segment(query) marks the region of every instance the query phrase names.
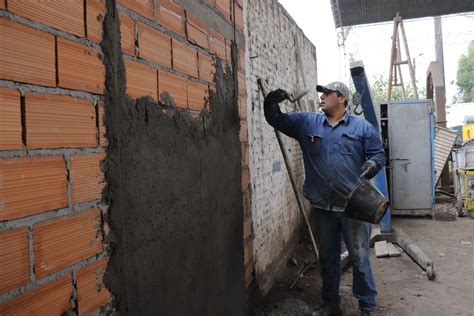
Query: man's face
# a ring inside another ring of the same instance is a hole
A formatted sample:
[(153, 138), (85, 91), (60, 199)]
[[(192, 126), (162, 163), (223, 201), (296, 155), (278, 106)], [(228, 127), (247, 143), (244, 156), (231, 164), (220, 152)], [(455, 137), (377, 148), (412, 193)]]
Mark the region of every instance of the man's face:
[(337, 92), (333, 91), (326, 91), (328, 92), (323, 92), (320, 97), (321, 102), (320, 103), (320, 108), (323, 112), (327, 114), (331, 114), (337, 111), (341, 106), (344, 107), (344, 97), (342, 96), (338, 96)]

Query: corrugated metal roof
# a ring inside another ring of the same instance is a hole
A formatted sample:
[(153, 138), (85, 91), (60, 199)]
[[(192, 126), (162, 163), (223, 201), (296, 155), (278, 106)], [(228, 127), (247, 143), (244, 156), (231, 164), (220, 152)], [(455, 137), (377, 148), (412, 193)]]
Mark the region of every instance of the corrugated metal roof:
[(332, 10), (336, 27), (375, 23), (391, 21), (398, 12), (404, 19), (409, 19), (462, 13), (474, 11), (474, 0), (331, 0)]
[(438, 182), (439, 178), (449, 156), (455, 143), (457, 137), (457, 133), (449, 129), (444, 128), (440, 127), (436, 127), (435, 130), (434, 146), (435, 148), (435, 184)]

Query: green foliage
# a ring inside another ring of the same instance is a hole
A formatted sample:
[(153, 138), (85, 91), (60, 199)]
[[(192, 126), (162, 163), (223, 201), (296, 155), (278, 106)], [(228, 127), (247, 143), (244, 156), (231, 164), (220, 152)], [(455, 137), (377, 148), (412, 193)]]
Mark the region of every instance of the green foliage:
[[(381, 102), (386, 101), (387, 97), (388, 81), (389, 80), (380, 75), (373, 77), (373, 82), (371, 83), (371, 87), (372, 97), (374, 102)], [(401, 87), (397, 86), (392, 88), (391, 100), (404, 100), (403, 93)], [(407, 95), (406, 99), (410, 100), (415, 99), (413, 87), (405, 83), (405, 90)], [(416, 82), (417, 86), (418, 93), (419, 99), (424, 99), (426, 94), (425, 92), (425, 88), (420, 86), (419, 82)]]
[(467, 53), (461, 56), (458, 62), (458, 67), (456, 79), (456, 84), (458, 88), (458, 94), (453, 98), (453, 103), (461, 103), (474, 102), (474, 41), (471, 41)]

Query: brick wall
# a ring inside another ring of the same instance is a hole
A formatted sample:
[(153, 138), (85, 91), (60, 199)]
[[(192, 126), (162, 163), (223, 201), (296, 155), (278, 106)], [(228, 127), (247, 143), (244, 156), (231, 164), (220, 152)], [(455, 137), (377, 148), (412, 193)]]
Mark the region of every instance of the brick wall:
[[(36, 1), (32, 0), (0, 0), (0, 171), (0, 300), (0, 315), (36, 313), (59, 314), (68, 311), (86, 314), (110, 308), (112, 294), (103, 286), (102, 277), (108, 265), (105, 242), (108, 205), (101, 200), (101, 192), (106, 184), (101, 167), (108, 143), (104, 123), (104, 83), (105, 69), (101, 47), (104, 18), (108, 8), (105, 0)], [(137, 1), (117, 0), (120, 24), (121, 41), (126, 77), (126, 94), (133, 98), (149, 96), (157, 101), (163, 92), (169, 93), (178, 107), (188, 109), (194, 116), (206, 107), (209, 112), (209, 91), (215, 91), (214, 77), (216, 56), (231, 68), (231, 44), (236, 41), (240, 58), (238, 103), (241, 118), (242, 166), (242, 190), (246, 216), (243, 224), (246, 286), (253, 281), (252, 236), (250, 209), (250, 182), (244, 59), (243, 23), (244, 0), (209, 0), (199, 3), (201, 11), (193, 9), (193, 1), (149, 0)], [(209, 13), (227, 21), (226, 29), (209, 22)]]
[(101, 42), (101, 20), (106, 6), (99, 0), (77, 1), (43, 1), (9, 0), (1, 1), (0, 20), (0, 114), (0, 209), (0, 315), (37, 313), (58, 314), (68, 311), (87, 314), (109, 304), (111, 294), (101, 285), (106, 263), (103, 220), (107, 212), (107, 205), (101, 204), (101, 191), (105, 185), (100, 165), (105, 155), (105, 132), (101, 121), (105, 71), (102, 61)]
[[(283, 111), (313, 111), (318, 96), (315, 88), (317, 80), (316, 57), (315, 47), (305, 36), (301, 30), (276, 0), (249, 0), (245, 11), (248, 30), (246, 40), (246, 80), (248, 91), (247, 100), (250, 178), (252, 194), (251, 203), (251, 216), (253, 224), (253, 250), (255, 269), (258, 286), (265, 292), (271, 285), (278, 265), (294, 244), (295, 236), (302, 221), (279, 147), (273, 129), (266, 123), (263, 112), (263, 97), (257, 85), (257, 77), (264, 80), (269, 91), (279, 88), (292, 92), (298, 92), (306, 87), (313, 89), (299, 104), (283, 103), (281, 107)], [(282, 136), (298, 186), (301, 187), (304, 176), (304, 170), (301, 151), (297, 142), (283, 135)]]

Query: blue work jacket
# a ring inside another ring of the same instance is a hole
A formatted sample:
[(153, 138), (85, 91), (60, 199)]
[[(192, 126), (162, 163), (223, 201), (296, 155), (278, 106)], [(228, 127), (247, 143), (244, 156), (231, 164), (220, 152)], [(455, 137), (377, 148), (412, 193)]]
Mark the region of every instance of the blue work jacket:
[(277, 103), (265, 104), (264, 112), (267, 122), (277, 130), (297, 140), (302, 148), (305, 170), (305, 179), (303, 187), (303, 194), (310, 202), (312, 206), (321, 209), (335, 211), (343, 211), (349, 195), (358, 183), (362, 165), (368, 160), (373, 161), (379, 171), (385, 164), (385, 153), (378, 132), (370, 123), (363, 119), (350, 115), (346, 112), (342, 120), (335, 126), (330, 125), (324, 113), (305, 112), (301, 113), (282, 113)]

